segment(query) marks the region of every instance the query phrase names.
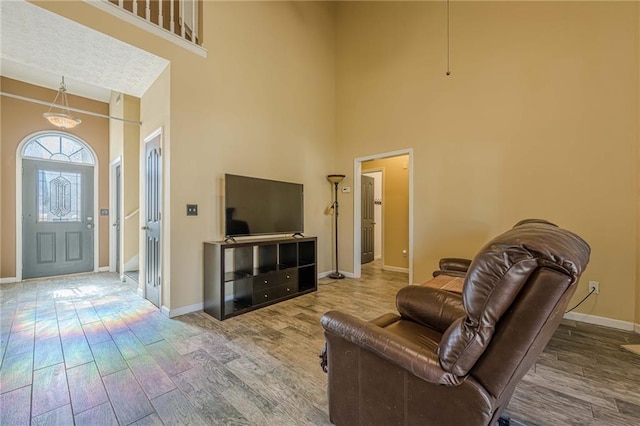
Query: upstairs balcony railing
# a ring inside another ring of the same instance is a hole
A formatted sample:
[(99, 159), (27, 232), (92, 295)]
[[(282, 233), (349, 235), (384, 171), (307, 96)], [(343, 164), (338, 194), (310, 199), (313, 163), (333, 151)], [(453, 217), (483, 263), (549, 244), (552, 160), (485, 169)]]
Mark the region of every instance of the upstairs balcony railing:
[(206, 55), (206, 50), (202, 49), (202, 38), (200, 29), (202, 28), (202, 12), (203, 0), (104, 0), (96, 1), (87, 1), (97, 7), (119, 17), (162, 36), (186, 47), (198, 53)]

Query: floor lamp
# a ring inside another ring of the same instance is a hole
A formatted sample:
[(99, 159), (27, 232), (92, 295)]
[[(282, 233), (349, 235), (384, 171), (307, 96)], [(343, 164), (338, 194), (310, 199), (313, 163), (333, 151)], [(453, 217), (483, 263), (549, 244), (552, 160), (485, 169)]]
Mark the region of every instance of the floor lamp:
[(341, 181), (345, 178), (345, 175), (339, 174), (332, 174), (327, 176), (327, 179), (334, 185), (335, 191), (333, 206), (334, 211), (335, 229), (335, 272), (328, 275), (329, 278), (336, 279), (342, 279), (346, 277), (339, 272), (338, 265), (338, 186)]

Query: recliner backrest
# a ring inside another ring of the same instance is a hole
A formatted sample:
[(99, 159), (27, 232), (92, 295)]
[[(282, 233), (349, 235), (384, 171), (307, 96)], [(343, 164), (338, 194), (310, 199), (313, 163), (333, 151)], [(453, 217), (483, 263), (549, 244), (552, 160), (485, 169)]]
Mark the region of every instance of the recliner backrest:
[[(528, 222), (516, 226), (488, 243), (475, 257), (468, 271), (463, 287), (463, 304), (467, 315), (457, 320), (445, 331), (439, 344), (438, 353), (441, 366), (447, 371), (459, 376), (467, 375), (490, 344), (498, 323), (509, 309), (527, 284), (534, 284), (538, 281), (541, 268), (557, 272), (567, 277), (569, 286), (574, 285), (588, 262), (590, 251), (588, 244), (575, 234), (547, 223)], [(556, 293), (551, 291), (549, 299), (540, 302), (555, 306), (558, 302)]]

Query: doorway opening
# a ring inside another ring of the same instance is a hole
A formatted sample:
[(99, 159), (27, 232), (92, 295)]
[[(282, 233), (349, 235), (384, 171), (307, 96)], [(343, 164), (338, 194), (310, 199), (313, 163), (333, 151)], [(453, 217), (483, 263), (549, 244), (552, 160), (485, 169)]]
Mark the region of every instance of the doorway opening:
[(118, 273), (122, 282), (124, 280), (124, 275), (121, 258), (122, 258), (122, 234), (121, 230), (122, 224), (122, 208), (123, 204), (122, 195), (122, 157), (120, 156), (111, 162), (111, 174), (110, 179), (111, 185), (111, 199), (110, 203), (113, 220), (110, 228), (110, 271)]
[[(354, 162), (354, 277), (361, 277), (361, 264), (375, 259), (377, 255), (381, 260), (382, 268), (391, 271), (408, 273), (409, 283), (413, 283), (413, 149), (407, 149), (357, 158)], [(376, 196), (376, 178), (379, 179), (380, 192)], [(378, 216), (376, 219), (376, 209), (378, 209)]]

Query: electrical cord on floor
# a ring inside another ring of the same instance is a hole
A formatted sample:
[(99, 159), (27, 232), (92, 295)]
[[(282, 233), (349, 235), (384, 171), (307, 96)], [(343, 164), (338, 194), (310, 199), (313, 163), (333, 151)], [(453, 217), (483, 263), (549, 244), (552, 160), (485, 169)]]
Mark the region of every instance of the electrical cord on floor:
[(595, 292), (595, 288), (593, 288), (580, 302), (570, 309), (564, 312), (567, 313), (568, 313), (572, 311), (578, 307), (588, 298)]

